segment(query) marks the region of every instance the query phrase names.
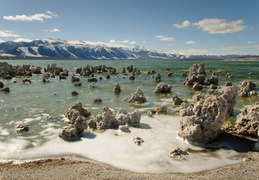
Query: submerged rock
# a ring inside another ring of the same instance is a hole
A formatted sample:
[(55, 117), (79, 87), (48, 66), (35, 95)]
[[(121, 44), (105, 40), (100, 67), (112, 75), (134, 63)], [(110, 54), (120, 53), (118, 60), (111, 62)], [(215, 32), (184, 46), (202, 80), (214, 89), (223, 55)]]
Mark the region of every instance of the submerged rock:
[(145, 97), (143, 92), (139, 89), (138, 89), (132, 94), (131, 98), (127, 101), (130, 103), (145, 103), (146, 101), (146, 97)]
[(190, 142), (195, 142), (204, 144), (208, 143), (216, 138), (220, 133), (222, 124), (227, 112), (227, 103), (225, 99), (220, 96), (214, 95), (202, 96), (204, 95), (196, 95), (192, 98), (192, 102), (190, 104), (184, 103), (183, 105), (183, 109), (180, 110), (180, 114), (182, 117), (180, 121), (180, 126), (178, 130), (178, 135), (184, 139), (188, 140)]
[(5, 88), (1, 88), (0, 91), (2, 92), (9, 93), (10, 92), (10, 88), (8, 87), (3, 87)]
[(141, 137), (134, 137), (132, 140), (134, 143), (140, 146), (144, 141)]
[(155, 74), (154, 79), (155, 77), (155, 81), (160, 82), (161, 82), (161, 76), (158, 72), (158, 74)]
[(169, 156), (176, 160), (186, 160), (186, 156), (189, 155), (187, 151), (182, 150), (179, 148), (177, 148), (175, 149), (169, 153)]
[(157, 114), (167, 114), (167, 106), (162, 106), (160, 107), (159, 107), (155, 109), (148, 111), (149, 116), (150, 115)]
[(116, 93), (120, 93), (121, 92), (121, 88), (119, 84), (117, 83), (114, 88), (114, 92)]
[(102, 101), (102, 99), (98, 98), (92, 100), (94, 101), (92, 102), (97, 103), (101, 103)]
[(75, 96), (79, 94), (77, 91), (73, 90), (71, 93), (72, 96)]

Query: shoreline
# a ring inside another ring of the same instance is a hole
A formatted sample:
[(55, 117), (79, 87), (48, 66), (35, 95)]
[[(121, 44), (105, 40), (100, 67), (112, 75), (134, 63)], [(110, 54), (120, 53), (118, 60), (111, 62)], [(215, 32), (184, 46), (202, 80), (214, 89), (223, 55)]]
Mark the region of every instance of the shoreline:
[(259, 179), (259, 173), (257, 172), (259, 167), (259, 152), (249, 152), (245, 153), (248, 157), (243, 159), (243, 162), (237, 164), (200, 172), (183, 174), (184, 173), (164, 173), (160, 174), (144, 173), (139, 173), (113, 167), (109, 165), (94, 161), (90, 160), (81, 160), (69, 158), (64, 158), (64, 157), (52, 159), (46, 159), (23, 163), (24, 164), (13, 164), (12, 162), (4, 163), (0, 163), (0, 180), (11, 179), (156, 179), (160, 180), (171, 179), (231, 179), (235, 180), (240, 179)]

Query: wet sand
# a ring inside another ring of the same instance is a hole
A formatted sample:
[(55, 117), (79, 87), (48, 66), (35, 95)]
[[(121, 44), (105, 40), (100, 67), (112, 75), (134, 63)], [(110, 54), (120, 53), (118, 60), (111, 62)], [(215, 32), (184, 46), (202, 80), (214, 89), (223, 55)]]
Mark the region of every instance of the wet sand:
[(125, 170), (112, 167), (108, 165), (97, 162), (91, 161), (84, 161), (80, 160), (63, 158), (55, 159), (49, 159), (41, 160), (20, 164), (16, 164), (8, 163), (0, 164), (0, 180), (21, 179), (61, 179), (120, 179), (157, 179), (161, 180), (172, 179), (229, 179), (237, 180), (240, 179), (252, 180), (259, 179), (259, 152), (247, 152), (247, 158), (244, 159), (242, 163), (234, 165), (197, 173), (184, 174), (176, 173), (151, 174), (147, 173), (138, 173), (132, 172)]

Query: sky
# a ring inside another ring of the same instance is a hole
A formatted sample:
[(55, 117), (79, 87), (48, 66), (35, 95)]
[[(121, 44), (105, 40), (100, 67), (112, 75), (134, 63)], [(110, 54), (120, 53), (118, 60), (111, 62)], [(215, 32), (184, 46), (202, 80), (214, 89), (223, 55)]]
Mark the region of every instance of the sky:
[(259, 0), (72, 0), (0, 0), (0, 42), (9, 41), (14, 41), (44, 39), (50, 38), (70, 41), (75, 40), (123, 45), (132, 47), (139, 46), (151, 49), (168, 52), (183, 54), (203, 54), (214, 55), (230, 54), (259, 55)]

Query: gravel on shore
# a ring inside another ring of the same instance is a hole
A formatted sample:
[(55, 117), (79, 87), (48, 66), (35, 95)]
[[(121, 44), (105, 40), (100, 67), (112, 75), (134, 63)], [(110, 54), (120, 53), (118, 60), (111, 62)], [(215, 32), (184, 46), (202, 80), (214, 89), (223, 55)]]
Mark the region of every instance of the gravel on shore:
[(13, 164), (12, 162), (6, 163), (0, 163), (0, 180), (20, 179), (19, 180), (27, 179), (25, 180), (36, 179), (40, 180), (51, 179), (61, 180), (66, 179), (100, 179), (104, 180), (125, 179), (142, 179), (149, 180), (154, 179), (158, 180), (181, 179), (226, 179), (237, 180), (241, 179), (252, 180), (259, 179), (259, 152), (248, 152), (246, 157), (242, 163), (217, 169), (210, 170), (197, 173), (182, 174), (178, 173), (169, 173), (157, 174), (141, 173), (131, 172), (126, 170), (120, 169), (104, 164), (98, 162), (90, 161), (75, 160), (67, 158), (51, 159), (47, 159), (29, 162), (21, 164)]

